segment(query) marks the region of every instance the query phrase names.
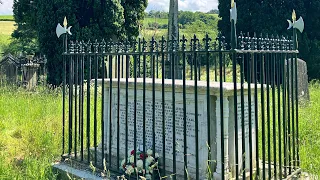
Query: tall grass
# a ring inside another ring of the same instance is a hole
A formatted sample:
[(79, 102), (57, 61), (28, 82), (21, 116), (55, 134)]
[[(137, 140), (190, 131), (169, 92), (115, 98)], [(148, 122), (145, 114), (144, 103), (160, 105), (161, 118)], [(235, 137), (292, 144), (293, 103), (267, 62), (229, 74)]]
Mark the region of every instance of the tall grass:
[(52, 179), (56, 177), (51, 171), (51, 163), (58, 159), (61, 151), (61, 109), (62, 111), (60, 93), (54, 93), (46, 91), (36, 92), (27, 92), (21, 89), (1, 88), (0, 91), (0, 179)]
[[(42, 89), (32, 92), (28, 92), (22, 89), (1, 87), (0, 90), (0, 179), (53, 179), (57, 177), (51, 170), (51, 163), (60, 159), (61, 150), (62, 124), (61, 118), (62, 112), (61, 92)], [(314, 82), (310, 84), (310, 93), (311, 99), (310, 104), (301, 105), (299, 109), (300, 158), (303, 171), (320, 176), (320, 125), (320, 82)], [(100, 112), (100, 106), (98, 103), (98, 112)], [(102, 133), (98, 130), (99, 138)], [(98, 137), (98, 143), (101, 141)], [(99, 123), (97, 128), (100, 129)]]
[(312, 82), (310, 85), (310, 97), (311, 99), (310, 104), (307, 104), (299, 109), (299, 120), (300, 152), (301, 166), (303, 170), (312, 174), (320, 176), (320, 82)]

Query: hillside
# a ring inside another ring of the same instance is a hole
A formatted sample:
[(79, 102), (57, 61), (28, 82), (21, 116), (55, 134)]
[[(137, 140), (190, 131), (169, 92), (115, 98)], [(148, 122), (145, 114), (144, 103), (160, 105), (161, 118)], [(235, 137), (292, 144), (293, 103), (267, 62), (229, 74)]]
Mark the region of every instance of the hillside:
[(0, 16), (0, 55), (1, 57), (2, 49), (2, 48), (10, 43), (11, 35), (13, 31), (15, 28), (14, 23), (13, 16), (7, 15), (5, 16)]

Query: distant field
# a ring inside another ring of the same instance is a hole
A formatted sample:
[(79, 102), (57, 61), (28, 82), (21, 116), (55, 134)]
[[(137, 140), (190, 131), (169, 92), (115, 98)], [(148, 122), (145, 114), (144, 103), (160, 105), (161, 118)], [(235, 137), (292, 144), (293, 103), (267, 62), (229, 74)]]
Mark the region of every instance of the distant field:
[(155, 18), (157, 19), (153, 18), (145, 18), (144, 20), (144, 24), (146, 27), (149, 23), (153, 23), (156, 22), (161, 25), (164, 24), (168, 24), (168, 19), (163, 19)]
[(5, 35), (11, 35), (13, 31), (14, 29), (15, 31), (15, 25), (14, 27), (15, 22), (13, 21), (1, 21), (0, 19), (0, 34)]
[(14, 21), (14, 19), (12, 15), (0, 15), (0, 21)]
[(16, 27), (14, 26), (15, 22), (14, 21), (3, 21), (3, 19), (7, 18), (7, 19), (11, 18), (13, 20), (13, 17), (11, 16), (0, 16), (0, 54), (2, 50), (2, 47), (9, 44), (11, 40), (11, 35), (13, 31), (14, 31)]

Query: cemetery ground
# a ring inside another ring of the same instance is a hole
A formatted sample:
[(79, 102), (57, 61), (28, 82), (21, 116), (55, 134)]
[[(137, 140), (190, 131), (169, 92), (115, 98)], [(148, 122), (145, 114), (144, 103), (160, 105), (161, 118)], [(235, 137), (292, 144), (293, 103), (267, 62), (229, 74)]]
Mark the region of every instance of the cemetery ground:
[[(44, 88), (39, 88), (35, 91), (29, 92), (22, 89), (3, 87), (0, 90), (0, 179), (55, 179), (56, 175), (52, 172), (51, 167), (53, 162), (60, 160), (61, 151), (62, 123), (62, 102), (61, 89), (51, 90)], [(320, 176), (320, 115), (320, 82), (312, 82), (310, 85), (310, 91), (311, 101), (309, 105), (301, 105), (299, 112), (300, 153), (301, 165), (303, 171)]]

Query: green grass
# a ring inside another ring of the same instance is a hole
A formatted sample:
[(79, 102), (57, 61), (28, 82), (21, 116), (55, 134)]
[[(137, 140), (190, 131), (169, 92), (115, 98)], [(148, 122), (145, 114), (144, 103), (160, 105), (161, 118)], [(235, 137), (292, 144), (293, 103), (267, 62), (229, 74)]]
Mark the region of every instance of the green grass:
[(301, 165), (302, 169), (312, 174), (320, 176), (320, 125), (319, 127), (320, 121), (320, 83), (319, 82), (315, 83), (311, 83), (309, 91), (310, 91), (310, 96), (311, 100), (309, 105), (299, 109), (299, 119), (300, 151)]
[(14, 30), (15, 30), (15, 25), (14, 27), (15, 22), (13, 21), (1, 21), (0, 19), (0, 34), (5, 35), (11, 35)]
[(55, 175), (51, 171), (51, 164), (59, 157), (61, 150), (61, 97), (58, 93), (46, 92), (44, 91), (32, 93), (19, 89), (1, 88), (0, 91), (0, 161), (0, 179), (54, 179)]
[(15, 22), (13, 21), (1, 21), (1, 18), (7, 17), (5, 16), (0, 16), (0, 54), (1, 52), (3, 47), (8, 45), (11, 41), (11, 35), (13, 31), (14, 31), (16, 27), (14, 25)]
[(0, 21), (14, 21), (14, 19), (13, 15), (0, 15)]
[[(61, 96), (60, 91), (39, 90), (34, 92), (28, 92), (22, 89), (0, 88), (0, 175), (0, 179), (54, 179), (55, 175), (51, 170), (51, 163), (58, 160), (61, 152), (62, 122), (61, 123), (62, 107)], [(320, 125), (320, 83), (311, 83), (310, 90), (311, 101), (309, 105), (302, 105), (299, 110), (300, 146), (300, 152), (301, 166), (304, 171), (316, 175), (320, 175)], [(99, 115), (101, 111), (99, 103), (98, 105), (98, 119), (100, 119)], [(101, 132), (98, 132), (98, 138)], [(94, 143), (92, 138), (91, 143)], [(100, 128), (98, 123), (98, 130)]]
[(145, 18), (144, 21), (144, 26), (146, 26), (150, 23), (152, 23), (156, 22), (161, 25), (166, 24), (168, 24), (168, 19), (164, 19), (156, 18), (157, 19), (153, 18)]

